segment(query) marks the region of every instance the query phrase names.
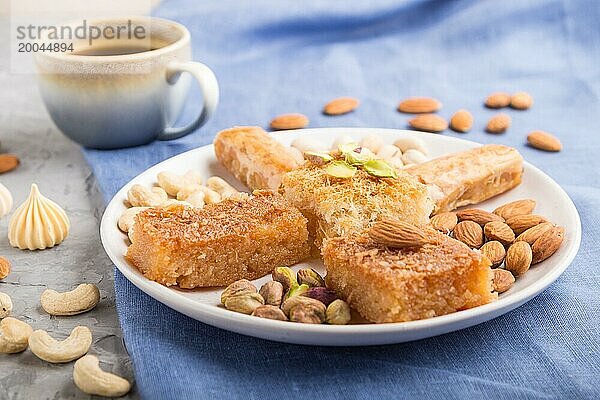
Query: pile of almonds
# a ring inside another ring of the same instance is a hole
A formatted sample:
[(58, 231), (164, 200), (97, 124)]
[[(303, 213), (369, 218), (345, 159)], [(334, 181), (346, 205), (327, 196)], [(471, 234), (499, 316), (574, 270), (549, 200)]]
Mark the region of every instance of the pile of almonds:
[(522, 275), (532, 266), (543, 261), (555, 253), (563, 242), (565, 232), (564, 228), (555, 225), (542, 216), (533, 214), (536, 204), (535, 200), (523, 199), (504, 204), (491, 212), (474, 208), (451, 212), (440, 213), (431, 218), (430, 224), (436, 229), (447, 234), (464, 243), (471, 248), (478, 249), (491, 263), (494, 270), (494, 290), (501, 293), (509, 289), (515, 281), (515, 277)]
[(228, 286), (221, 294), (221, 303), (229, 310), (262, 318), (302, 323), (317, 324), (325, 323), (337, 325), (344, 325), (349, 323), (351, 319), (350, 308), (347, 303), (339, 299), (334, 291), (326, 288), (324, 280), (316, 270), (308, 268), (302, 269), (296, 274), (289, 267), (277, 267), (272, 274), (273, 280), (266, 283), (258, 290), (249, 280), (243, 279), (237, 281)]
[[(444, 118), (436, 114), (442, 107), (442, 103), (437, 99), (430, 97), (412, 97), (402, 100), (397, 107), (398, 112), (416, 115), (408, 121), (409, 126), (417, 130), (438, 133), (450, 128), (457, 132), (466, 133), (473, 127), (474, 119), (472, 114), (466, 109), (461, 109), (455, 112), (448, 123)], [(523, 91), (512, 94), (504, 92), (494, 92), (487, 97), (484, 103), (487, 108), (496, 109), (510, 107), (516, 110), (527, 110), (533, 105), (533, 99), (531, 95)], [(547, 132), (539, 130), (534, 130), (526, 136), (529, 145), (538, 149), (551, 152), (558, 152), (563, 148), (559, 139)], [(308, 126), (309, 120), (307, 116), (297, 113), (290, 113), (277, 116), (271, 121), (270, 126), (272, 130), (300, 129)], [(360, 105), (359, 100), (353, 97), (339, 97), (328, 102), (323, 108), (323, 114), (330, 116), (344, 115), (353, 111)], [(486, 125), (486, 132), (497, 134), (506, 132), (512, 123), (511, 117), (505, 113), (498, 113), (490, 118)]]

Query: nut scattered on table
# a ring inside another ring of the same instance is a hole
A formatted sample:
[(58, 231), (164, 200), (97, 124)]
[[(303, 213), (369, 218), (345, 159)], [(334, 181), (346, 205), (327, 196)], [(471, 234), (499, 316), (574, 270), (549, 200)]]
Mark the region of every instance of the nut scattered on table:
[(502, 133), (506, 131), (510, 127), (512, 119), (509, 115), (503, 113), (499, 113), (491, 118), (489, 120), (486, 127), (486, 131), (490, 133)]
[(309, 119), (305, 115), (298, 113), (289, 113), (280, 115), (271, 120), (270, 125), (271, 129), (276, 130), (283, 130), (300, 129), (306, 127), (309, 123)]
[(547, 132), (539, 130), (535, 130), (528, 134), (527, 139), (529, 145), (537, 149), (546, 151), (551, 152), (558, 152), (562, 150), (562, 144), (559, 139), (555, 136)]
[(0, 256), (0, 280), (7, 278), (10, 273), (11, 269), (11, 265), (9, 261), (4, 257)]
[(13, 304), (11, 299), (9, 295), (3, 292), (0, 292), (0, 320), (9, 316), (13, 308)]
[(473, 124), (473, 115), (469, 111), (464, 109), (460, 109), (451, 117), (450, 124), (451, 129), (455, 131), (463, 133), (468, 132), (472, 128)]
[(442, 108), (442, 103), (436, 99), (429, 97), (413, 97), (402, 100), (399, 104), (397, 108), (399, 112), (416, 114), (421, 113), (432, 113), (437, 111)]
[(448, 128), (448, 123), (445, 119), (438, 115), (434, 114), (422, 114), (416, 116), (408, 121), (409, 125), (413, 128), (420, 131), (431, 132), (436, 133), (444, 131)]
[(359, 100), (353, 97), (340, 97), (330, 101), (324, 106), (323, 111), (324, 114), (333, 116), (345, 114), (354, 111), (359, 105)]
[(20, 162), (19, 158), (16, 155), (12, 154), (0, 154), (0, 174), (6, 173), (11, 171), (15, 169), (19, 166)]
[(33, 331), (30, 325), (13, 317), (6, 317), (0, 321), (0, 353), (10, 354), (23, 352), (28, 346), (28, 340)]
[(50, 336), (45, 330), (36, 330), (30, 335), (28, 341), (30, 350), (39, 358), (51, 363), (66, 363), (78, 359), (87, 353), (92, 343), (92, 335), (90, 329), (84, 326), (76, 326), (68, 337), (62, 341), (58, 341)]
[(80, 390), (87, 394), (109, 397), (119, 397), (123, 396), (129, 392), (131, 387), (130, 383), (126, 380), (114, 374), (106, 372), (100, 369), (99, 362), (96, 356), (90, 355), (86, 355), (78, 360), (74, 365), (73, 374), (74, 383)]
[(100, 299), (100, 293), (98, 287), (93, 284), (80, 284), (73, 290), (61, 293), (54, 290), (48, 289), (43, 292), (41, 296), (41, 304), (43, 309), (50, 315), (63, 316), (68, 316), (80, 314), (91, 310), (97, 305)]
[(510, 106), (515, 109), (520, 110), (524, 110), (528, 109), (532, 106), (533, 102), (533, 98), (529, 93), (525, 92), (516, 92), (511, 96), (510, 101)]
[(491, 94), (486, 98), (485, 103), (486, 107), (496, 109), (506, 107), (510, 105), (511, 97), (509, 93), (503, 92), (496, 92)]

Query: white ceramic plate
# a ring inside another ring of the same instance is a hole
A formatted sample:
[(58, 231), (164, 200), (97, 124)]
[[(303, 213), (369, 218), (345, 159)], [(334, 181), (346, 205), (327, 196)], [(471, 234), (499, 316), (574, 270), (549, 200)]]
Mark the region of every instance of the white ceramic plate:
[[(205, 146), (184, 153), (157, 164), (135, 178), (120, 190), (106, 208), (101, 225), (101, 237), (106, 252), (125, 277), (147, 294), (181, 313), (208, 324), (239, 333), (277, 341), (302, 344), (344, 346), (387, 344), (405, 342), (438, 335), (468, 327), (487, 321), (510, 311), (534, 297), (556, 280), (572, 261), (580, 245), (581, 231), (579, 215), (572, 201), (557, 183), (531, 164), (525, 163), (523, 183), (509, 192), (483, 203), (479, 207), (490, 210), (506, 202), (523, 198), (538, 199), (536, 213), (550, 217), (552, 221), (566, 227), (566, 238), (559, 251), (550, 258), (531, 269), (495, 302), (471, 309), (429, 319), (402, 323), (376, 324), (363, 324), (340, 326), (300, 324), (257, 318), (226, 310), (219, 305), (220, 294), (223, 288), (205, 289), (189, 291), (166, 287), (147, 279), (126, 261), (123, 255), (127, 248), (127, 238), (117, 227), (117, 221), (125, 207), (124, 202), (129, 187), (134, 184), (153, 185), (159, 172), (166, 170), (182, 173), (192, 168), (200, 171), (207, 178), (214, 175), (223, 177), (239, 189), (244, 189), (216, 160), (212, 146)], [(357, 139), (368, 133), (380, 133), (389, 144), (399, 137), (416, 135), (426, 141), (432, 157), (476, 147), (477, 143), (446, 136), (388, 129), (346, 128), (324, 128), (283, 132), (274, 136), (286, 145), (300, 135), (313, 135), (328, 146), (341, 134), (349, 135)], [(297, 265), (295, 269), (310, 266), (324, 274), (323, 264), (319, 259)], [(259, 287), (270, 278), (264, 277), (253, 282)]]

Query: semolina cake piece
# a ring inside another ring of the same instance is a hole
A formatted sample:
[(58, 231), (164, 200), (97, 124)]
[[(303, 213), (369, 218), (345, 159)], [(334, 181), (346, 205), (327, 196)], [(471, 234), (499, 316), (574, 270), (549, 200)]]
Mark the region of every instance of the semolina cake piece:
[(256, 191), (248, 199), (225, 199), (219, 203), (207, 205), (201, 209), (175, 205), (148, 209), (137, 215), (133, 226), (132, 241), (125, 257), (148, 278), (166, 286), (177, 285), (181, 288), (190, 288), (227, 285), (242, 278), (252, 280), (270, 273), (274, 268), (296, 264), (309, 256), (307, 221), (298, 210), (277, 194), (270, 191)]
[(435, 203), (434, 214), (453, 210), (462, 206), (479, 203), (509, 190), (521, 183), (523, 168), (523, 158), (515, 148), (501, 145), (490, 144), (466, 151), (451, 154), (420, 164), (407, 168), (406, 172), (414, 176), (421, 182), (427, 186), (431, 196)]
[(420, 225), (428, 223), (434, 205), (428, 195), (427, 188), (413, 177), (399, 170), (397, 178), (376, 178), (360, 168), (352, 178), (339, 179), (327, 175), (323, 166), (307, 163), (302, 167), (287, 173), (283, 176), (280, 191), (287, 200), (299, 209), (308, 219), (309, 232), (315, 239), (315, 245), (320, 249), (324, 239), (360, 232), (377, 220), (390, 217), (398, 218), (413, 224)]
[(322, 251), (327, 272), (326, 280), (327, 286), (334, 290), (367, 320), (378, 323), (409, 321), (434, 317), (485, 304), (495, 300), (497, 296), (492, 287), (492, 272), (489, 261), (479, 253), (456, 240), (431, 229), (426, 230), (431, 242), (422, 246), (395, 249), (376, 244), (366, 233), (352, 235), (345, 238), (336, 238), (327, 240)]

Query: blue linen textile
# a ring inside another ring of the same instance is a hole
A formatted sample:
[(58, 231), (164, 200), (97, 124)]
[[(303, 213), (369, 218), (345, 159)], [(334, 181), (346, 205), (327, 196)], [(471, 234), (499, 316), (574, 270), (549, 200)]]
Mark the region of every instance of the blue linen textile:
[[(350, 126), (405, 128), (408, 117), (394, 111), (399, 99), (414, 95), (436, 96), (445, 104), (440, 114), (448, 118), (460, 107), (473, 111), (476, 123), (469, 134), (443, 133), (485, 143), (493, 142), (516, 146), (526, 159), (540, 167), (563, 186), (575, 202), (582, 216), (583, 242), (577, 258), (558, 281), (529, 303), (506, 315), (476, 327), (413, 343), (365, 348), (323, 348), (273, 343), (220, 330), (183, 316), (147, 296), (116, 272), (115, 288), (119, 315), (129, 353), (134, 361), (138, 390), (145, 399), (219, 398), (306, 399), (402, 398), (463, 399), (483, 396), (496, 399), (569, 398), (599, 398), (600, 358), (599, 346), (600, 232), (600, 139), (598, 119), (600, 108), (600, 1), (521, 0), (451, 1), (370, 1), (366, 2), (300, 1), (219, 1), (165, 0), (154, 14), (184, 23), (192, 32), (194, 57), (213, 68), (221, 84), (222, 101), (216, 115), (203, 129), (182, 139), (118, 151), (83, 150), (107, 200), (131, 178), (157, 162), (188, 149), (210, 143), (216, 131), (233, 125), (256, 124), (265, 126), (274, 115), (285, 112), (303, 112), (311, 118), (311, 127)], [(500, 90), (527, 90), (536, 100), (530, 111), (505, 110), (514, 118), (512, 128), (504, 136), (483, 133), (486, 120), (495, 112), (481, 107), (486, 94)], [(525, 146), (525, 134), (534, 128), (552, 131), (562, 139), (565, 149), (559, 154), (544, 153)], [(319, 114), (325, 101), (340, 95), (358, 96), (363, 103), (355, 113), (333, 118)], [(182, 120), (192, 119), (200, 99), (195, 91)]]

